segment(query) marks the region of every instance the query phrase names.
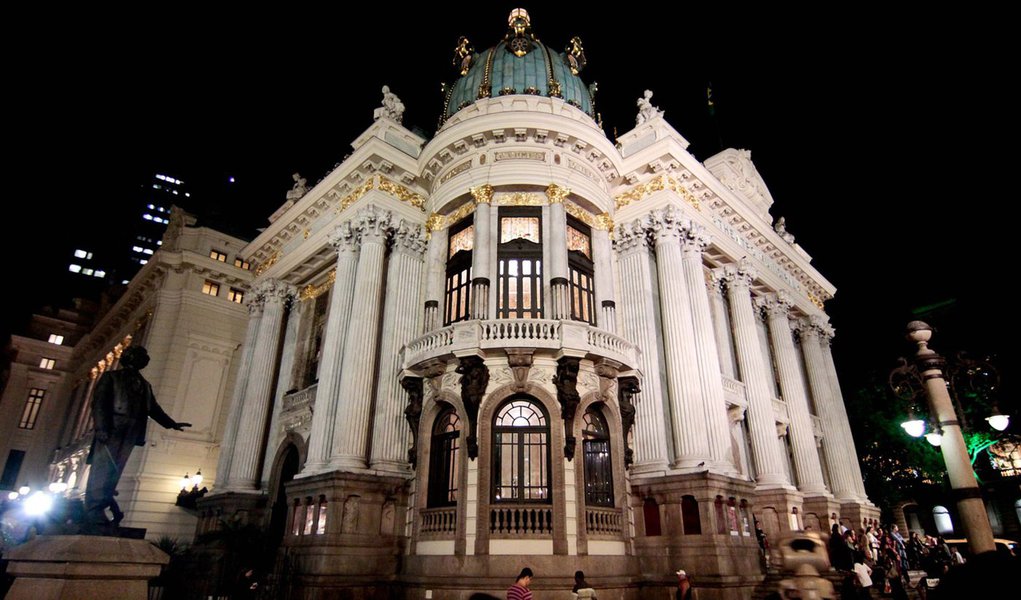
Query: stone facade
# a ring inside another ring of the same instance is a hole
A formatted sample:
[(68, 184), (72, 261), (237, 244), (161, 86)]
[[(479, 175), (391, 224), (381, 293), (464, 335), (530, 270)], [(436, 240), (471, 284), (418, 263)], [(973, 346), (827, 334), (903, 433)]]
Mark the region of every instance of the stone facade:
[[(560, 64), (584, 65), (580, 41), (567, 57), (540, 44), (518, 12), (504, 41), (484, 53), (461, 52), (464, 78), (454, 88), (460, 99), (473, 84), (478, 97), (447, 108), (434, 138), (423, 140), (382, 111), (353, 145), (354, 153), (287, 209), (244, 251), (258, 268), (249, 326), (214, 493), (203, 501), (202, 532), (237, 511), (276, 526), (293, 597), (374, 597), (385, 588), (409, 597), (466, 598), (473, 592), (501, 593), (523, 565), (536, 570), (538, 589), (568, 589), (577, 568), (593, 574), (601, 598), (665, 597), (678, 567), (696, 573), (705, 597), (743, 598), (762, 577), (754, 522), (773, 539), (786, 531), (879, 515), (865, 496), (829, 347), (833, 335), (822, 305), (836, 290), (812, 267), (810, 256), (771, 222), (771, 196), (745, 151), (728, 150), (702, 164), (686, 151), (687, 143), (654, 109), (614, 145), (575, 95), (583, 91)], [(486, 88), (493, 55), (546, 51), (551, 63), (546, 92)]]

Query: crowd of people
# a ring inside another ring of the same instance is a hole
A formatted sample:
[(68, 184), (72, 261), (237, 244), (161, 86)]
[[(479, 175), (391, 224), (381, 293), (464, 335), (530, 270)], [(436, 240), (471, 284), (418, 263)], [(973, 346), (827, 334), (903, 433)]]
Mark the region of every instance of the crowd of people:
[(938, 585), (940, 577), (956, 565), (963, 565), (965, 560), (957, 548), (948, 544), (943, 537), (922, 536), (913, 531), (906, 539), (895, 524), (884, 529), (875, 522), (870, 522), (856, 531), (839, 524), (832, 525), (828, 547), (831, 565), (838, 571), (846, 573), (842, 598), (871, 598), (872, 592), (889, 594), (896, 599), (907, 599), (907, 586), (913, 585), (909, 571), (921, 571), (926, 574), (913, 584), (922, 596)]

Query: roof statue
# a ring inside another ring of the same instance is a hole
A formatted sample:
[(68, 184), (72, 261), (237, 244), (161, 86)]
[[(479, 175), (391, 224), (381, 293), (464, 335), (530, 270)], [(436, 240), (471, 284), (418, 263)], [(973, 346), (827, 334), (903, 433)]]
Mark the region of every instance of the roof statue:
[(664, 111), (656, 107), (651, 104), (651, 98), (654, 93), (650, 90), (645, 90), (643, 97), (637, 100), (637, 104), (639, 111), (636, 117), (636, 126), (640, 125), (654, 118), (664, 116)]
[(296, 172), (291, 175), (295, 183), (291, 190), (288, 191), (285, 199), (293, 203), (299, 200), (307, 193), (308, 189), (306, 184), (307, 180), (301, 176)]
[(384, 117), (401, 124), (405, 107), (403, 103), (396, 94), (392, 93), (387, 85), (382, 86), (383, 97), (382, 106), (374, 111), (374, 121)]
[(781, 216), (777, 220), (774, 225), (774, 231), (785, 241), (790, 244), (794, 244), (795, 240), (794, 236), (787, 231), (785, 225), (785, 218)]
[(453, 61), (454, 66), (458, 68), (462, 76), (466, 75), (473, 63), (474, 57), (474, 48), (466, 36), (461, 36), (458, 40)]

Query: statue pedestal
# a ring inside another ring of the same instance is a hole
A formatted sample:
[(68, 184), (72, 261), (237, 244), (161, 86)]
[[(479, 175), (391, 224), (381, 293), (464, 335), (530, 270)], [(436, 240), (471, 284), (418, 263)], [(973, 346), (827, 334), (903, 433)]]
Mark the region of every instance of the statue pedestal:
[(159, 575), (162, 566), (169, 562), (169, 556), (147, 541), (112, 537), (68, 535), (64, 536), (42, 536), (10, 550), (7, 557), (10, 561), (6, 572), (16, 578), (6, 597), (9, 600), (105, 600), (112, 598), (128, 600), (146, 600), (149, 580)]

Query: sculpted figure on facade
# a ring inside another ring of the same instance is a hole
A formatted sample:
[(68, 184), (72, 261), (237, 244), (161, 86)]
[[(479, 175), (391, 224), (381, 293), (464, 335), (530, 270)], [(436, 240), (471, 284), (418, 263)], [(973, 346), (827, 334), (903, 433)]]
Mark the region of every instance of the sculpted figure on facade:
[(618, 378), (618, 399), (622, 422), (623, 439), (626, 447), (625, 454), (625, 468), (629, 468), (634, 460), (634, 451), (627, 442), (635, 421), (636, 409), (634, 402), (634, 398), (641, 391), (638, 378), (629, 376)]
[(474, 49), (471, 43), (466, 36), (461, 36), (458, 40), (455, 50), (453, 61), (454, 66), (459, 69), (461, 76), (466, 75), (473, 63)]
[(785, 218), (781, 216), (777, 220), (774, 225), (774, 229), (776, 233), (780, 235), (783, 240), (790, 244), (794, 244), (795, 240), (794, 236), (788, 232), (787, 232), (785, 224)]
[(477, 435), (477, 429), (478, 411), (489, 382), (489, 372), (482, 358), (475, 356), (462, 357), (456, 369), (456, 373), (460, 374), (461, 396), (469, 421), (469, 430), (466, 439), (468, 454), (471, 459), (477, 458), (479, 449)]
[(664, 111), (652, 105), (651, 100), (653, 93), (651, 90), (645, 90), (643, 97), (637, 100), (637, 105), (639, 110), (636, 119), (636, 126), (641, 125), (646, 122), (657, 117), (663, 117)]
[(403, 103), (396, 94), (392, 93), (389, 87), (385, 85), (382, 88), (383, 99), (381, 107), (375, 110), (374, 115), (374, 119), (387, 118), (401, 124), (405, 107)]
[(292, 178), (295, 182), (291, 190), (286, 193), (286, 200), (293, 202), (296, 202), (306, 195), (308, 190), (307, 185), (307, 180), (301, 176), (298, 172), (292, 173)]
[(557, 390), (558, 400), (561, 406), (565, 429), (565, 446), (564, 450), (565, 456), (568, 460), (573, 460), (575, 452), (576, 439), (573, 433), (573, 425), (575, 416), (580, 400), (580, 396), (577, 390), (578, 377), (580, 366), (580, 358), (566, 356), (559, 359), (556, 374), (553, 378), (553, 383)]
[(417, 462), (417, 450), (419, 425), (423, 407), (423, 400), (424, 392), (423, 379), (416, 377), (407, 377), (401, 380), (401, 384), (409, 396), (409, 402), (404, 412), (407, 421), (412, 433), (412, 444), (408, 451), (408, 461), (414, 469)]

